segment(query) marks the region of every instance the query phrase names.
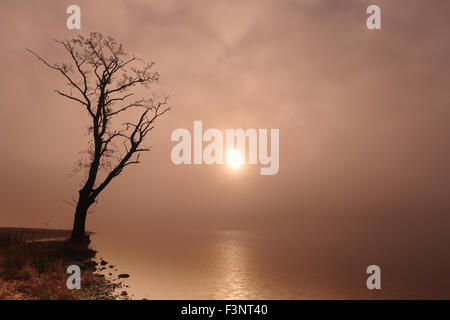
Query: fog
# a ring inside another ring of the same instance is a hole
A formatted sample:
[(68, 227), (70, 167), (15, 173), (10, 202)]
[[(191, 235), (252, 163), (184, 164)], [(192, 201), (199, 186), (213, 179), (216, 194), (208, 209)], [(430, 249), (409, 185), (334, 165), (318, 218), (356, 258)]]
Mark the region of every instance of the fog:
[[(345, 244), (375, 243), (377, 248), (389, 248), (396, 242), (399, 251), (413, 246), (427, 249), (415, 251), (415, 258), (425, 261), (425, 251), (446, 249), (449, 226), (450, 139), (449, 104), (450, 45), (448, 39), (450, 3), (446, 1), (376, 1), (382, 9), (382, 30), (370, 31), (365, 27), (367, 1), (340, 0), (230, 1), (136, 1), (77, 1), (82, 11), (82, 35), (96, 30), (111, 36), (124, 45), (126, 51), (155, 64), (155, 68), (161, 75), (161, 84), (154, 88), (170, 95), (171, 111), (158, 122), (147, 143), (153, 148), (142, 157), (142, 164), (129, 168), (104, 191), (87, 222), (87, 229), (115, 235), (120, 239), (164, 226), (197, 227), (232, 230), (249, 229), (293, 230), (308, 237)], [(0, 5), (1, 50), (0, 107), (0, 174), (0, 224), (6, 226), (72, 228), (74, 208), (64, 203), (76, 195), (84, 174), (71, 175), (73, 165), (87, 147), (87, 116), (80, 106), (57, 95), (54, 90), (66, 84), (57, 73), (45, 67), (23, 48), (30, 48), (53, 62), (64, 60), (63, 51), (51, 40), (75, 37), (80, 32), (66, 29), (66, 1), (17, 1), (3, 0)], [(177, 128), (193, 129), (193, 120), (202, 120), (204, 128), (280, 129), (280, 170), (275, 176), (261, 176), (257, 165), (247, 165), (235, 172), (226, 166), (190, 165), (175, 166), (169, 158), (173, 143), (169, 136)]]

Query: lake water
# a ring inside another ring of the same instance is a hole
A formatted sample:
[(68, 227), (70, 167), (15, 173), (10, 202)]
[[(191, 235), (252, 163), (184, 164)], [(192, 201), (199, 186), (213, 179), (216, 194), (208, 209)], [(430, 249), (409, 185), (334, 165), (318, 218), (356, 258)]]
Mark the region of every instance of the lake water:
[[(263, 234), (252, 231), (215, 231), (205, 232), (157, 232), (139, 233), (119, 239), (113, 235), (98, 233), (93, 237), (93, 248), (99, 251), (100, 256), (116, 267), (101, 272), (116, 282), (118, 273), (128, 273), (131, 277), (122, 281), (129, 286), (123, 289), (127, 291), (133, 299), (332, 299), (372, 299), (449, 297), (448, 276), (441, 274), (441, 279), (436, 282), (429, 275), (440, 271), (421, 267), (415, 269), (410, 258), (401, 255), (402, 248), (387, 250), (384, 255), (371, 249), (370, 244), (357, 244), (350, 245), (332, 240), (320, 243), (311, 242), (309, 238), (295, 234)], [(367, 273), (365, 267), (377, 261), (382, 267), (382, 290), (368, 290), (366, 286)]]

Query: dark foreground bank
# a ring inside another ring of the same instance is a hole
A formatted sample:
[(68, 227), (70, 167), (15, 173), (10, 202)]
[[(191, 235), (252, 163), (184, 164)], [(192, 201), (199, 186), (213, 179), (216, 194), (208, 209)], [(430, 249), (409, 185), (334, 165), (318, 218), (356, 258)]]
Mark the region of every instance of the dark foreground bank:
[[(113, 283), (100, 274), (95, 272), (104, 267), (95, 261), (96, 251), (89, 248), (85, 249), (75, 248), (65, 240), (70, 236), (70, 231), (62, 230), (15, 228), (0, 228), (0, 300), (113, 300), (125, 297), (116, 294), (117, 289), (121, 287), (121, 283)], [(66, 283), (69, 276), (67, 269), (71, 264), (80, 267), (81, 273), (81, 290), (68, 289)]]

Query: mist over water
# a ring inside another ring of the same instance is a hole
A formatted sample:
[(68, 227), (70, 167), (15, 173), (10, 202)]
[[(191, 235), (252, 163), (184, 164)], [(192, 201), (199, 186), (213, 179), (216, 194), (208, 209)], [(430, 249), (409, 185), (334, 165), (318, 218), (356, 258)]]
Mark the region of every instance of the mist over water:
[[(305, 233), (274, 232), (240, 231), (213, 231), (183, 230), (158, 232), (153, 230), (145, 236), (139, 235), (119, 239), (107, 233), (98, 233), (93, 238), (93, 247), (99, 251), (98, 255), (119, 268), (110, 279), (117, 279), (117, 273), (129, 273), (131, 278), (123, 280), (132, 299), (332, 299), (449, 298), (449, 278), (445, 271), (450, 265), (446, 256), (437, 256), (432, 251), (423, 259), (428, 248), (421, 248), (400, 239), (393, 239), (390, 248), (377, 246), (376, 240), (357, 243), (337, 238), (324, 241), (309, 237), (310, 232), (305, 229)], [(382, 290), (368, 290), (366, 286), (366, 268), (371, 264), (379, 264), (382, 269)], [(435, 229), (435, 240), (445, 236)], [(348, 233), (349, 229), (342, 232)]]
[[(173, 109), (153, 130), (147, 145), (153, 147), (138, 166), (128, 168), (106, 189), (87, 220), (87, 229), (96, 232), (91, 241), (100, 256), (117, 267), (102, 271), (116, 280), (119, 273), (130, 273), (127, 290), (135, 299), (305, 298), (450, 298), (450, 194), (450, 111), (449, 104), (450, 44), (448, 40), (450, 1), (376, 0), (382, 9), (382, 31), (367, 30), (365, 23), (368, 0), (299, 1), (222, 1), (185, 0), (79, 1), (83, 19), (81, 35), (98, 30), (122, 43), (126, 51), (146, 61), (156, 61), (155, 68), (161, 75), (161, 86), (155, 87), (170, 95)], [(23, 50), (29, 47), (53, 63), (67, 62), (67, 56), (52, 39), (72, 39), (77, 33), (65, 27), (67, 2), (61, 1), (26, 1), (1, 0), (0, 9), (3, 49), (0, 53), (2, 63), (0, 123), (0, 148), (5, 156), (0, 157), (0, 226), (71, 229), (75, 209), (65, 203), (77, 197), (84, 174), (70, 175), (73, 164), (83, 156), (89, 141), (86, 130), (89, 123), (84, 108), (53, 93), (55, 89), (65, 90), (67, 82)], [(261, 177), (258, 166), (244, 165), (235, 171), (225, 166), (191, 165), (176, 166), (170, 159), (172, 147), (171, 132), (182, 127), (191, 131), (195, 120), (201, 120), (205, 129), (276, 128), (280, 130), (280, 167), (277, 175)], [(380, 265), (382, 289), (377, 292), (366, 289), (367, 266)], [(140, 88), (136, 96), (150, 97), (152, 92)]]

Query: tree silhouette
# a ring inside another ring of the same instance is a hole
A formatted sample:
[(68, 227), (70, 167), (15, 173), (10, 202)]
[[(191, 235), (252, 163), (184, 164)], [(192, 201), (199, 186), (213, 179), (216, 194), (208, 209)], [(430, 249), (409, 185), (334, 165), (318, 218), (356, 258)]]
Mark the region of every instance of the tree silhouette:
[[(152, 71), (154, 63), (146, 63), (139, 59), (124, 52), (123, 47), (110, 37), (106, 37), (99, 33), (92, 33), (87, 37), (80, 36), (70, 40), (55, 40), (68, 54), (70, 63), (61, 63), (51, 64), (31, 50), (26, 49), (47, 66), (59, 72), (67, 82), (68, 91), (54, 90), (63, 97), (75, 101), (83, 107), (90, 119), (88, 130), (90, 138), (88, 149), (89, 158), (78, 162), (78, 167), (87, 169), (87, 174), (78, 193), (71, 241), (85, 244), (90, 242), (89, 237), (85, 232), (86, 217), (88, 210), (96, 201), (100, 193), (129, 165), (140, 163), (139, 157), (142, 152), (150, 150), (141, 144), (149, 132), (153, 129), (155, 121), (169, 110), (168, 97), (162, 94), (153, 94), (152, 98), (132, 98), (136, 92), (131, 91), (138, 85), (143, 85), (147, 90), (151, 84), (158, 83), (159, 79), (159, 73)], [(101, 174), (102, 169), (105, 173)]]

